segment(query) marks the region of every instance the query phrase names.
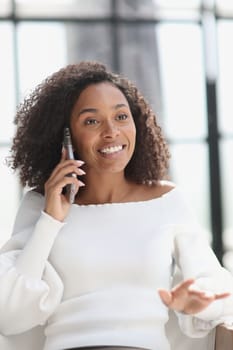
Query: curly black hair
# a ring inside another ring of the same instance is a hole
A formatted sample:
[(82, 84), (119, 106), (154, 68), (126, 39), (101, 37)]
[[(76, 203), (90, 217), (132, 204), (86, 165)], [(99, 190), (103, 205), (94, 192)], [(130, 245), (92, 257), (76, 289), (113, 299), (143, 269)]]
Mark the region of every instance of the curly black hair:
[(136, 146), (132, 157), (125, 170), (125, 176), (130, 180), (137, 183), (152, 184), (163, 178), (167, 171), (169, 155), (167, 144), (158, 125), (154, 114), (145, 99), (132, 82), (125, 78), (108, 70), (102, 63), (84, 61), (77, 64), (69, 65), (61, 69), (40, 83), (35, 89), (18, 107), (14, 122), (17, 127), (11, 149), (8, 164), (14, 170), (18, 170), (21, 184), (44, 192), (44, 185), (54, 168), (60, 160), (64, 127), (68, 125), (73, 107), (82, 91), (91, 84), (96, 84), (102, 82), (109, 82), (115, 86), (123, 93), (127, 100), (136, 126)]

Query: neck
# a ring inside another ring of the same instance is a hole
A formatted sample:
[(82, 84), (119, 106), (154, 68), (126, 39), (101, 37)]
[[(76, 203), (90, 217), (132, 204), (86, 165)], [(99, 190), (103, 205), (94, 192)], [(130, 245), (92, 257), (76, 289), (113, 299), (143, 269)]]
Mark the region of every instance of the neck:
[(102, 174), (96, 174), (92, 176), (90, 170), (82, 179), (85, 185), (80, 191), (77, 197), (77, 203), (84, 204), (98, 204), (118, 202), (124, 201), (124, 198), (129, 194), (131, 187), (132, 189), (132, 184), (126, 179), (123, 172), (122, 173), (106, 174), (100, 173)]

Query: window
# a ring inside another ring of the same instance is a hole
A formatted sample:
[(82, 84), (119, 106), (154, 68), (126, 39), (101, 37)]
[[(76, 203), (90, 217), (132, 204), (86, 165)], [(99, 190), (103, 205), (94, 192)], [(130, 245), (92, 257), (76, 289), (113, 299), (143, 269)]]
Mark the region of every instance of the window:
[[(6, 214), (0, 222), (0, 232), (4, 232), (0, 238), (0, 244), (10, 236), (12, 221), (19, 203), (21, 190), (16, 178), (4, 164), (4, 158), (8, 153), (14, 129), (13, 121), (16, 105), (39, 83), (46, 77), (66, 64), (88, 59), (102, 61), (111, 68), (124, 74), (134, 81), (151, 104), (166, 134), (172, 154), (170, 172), (173, 181), (183, 187), (196, 211), (198, 219), (206, 231), (220, 260), (224, 257), (224, 263), (233, 270), (231, 259), (233, 248), (231, 241), (233, 226), (231, 211), (232, 206), (233, 190), (231, 183), (231, 157), (233, 130), (231, 119), (232, 111), (231, 83), (233, 77), (231, 41), (233, 30), (233, 6), (230, 1), (219, 0), (214, 7), (213, 1), (187, 0), (93, 0), (18, 0), (12, 1), (0, 0), (0, 36), (5, 39), (0, 42), (0, 77), (1, 116), (0, 123), (1, 189), (1, 203), (6, 209)], [(212, 75), (214, 64), (216, 69)]]

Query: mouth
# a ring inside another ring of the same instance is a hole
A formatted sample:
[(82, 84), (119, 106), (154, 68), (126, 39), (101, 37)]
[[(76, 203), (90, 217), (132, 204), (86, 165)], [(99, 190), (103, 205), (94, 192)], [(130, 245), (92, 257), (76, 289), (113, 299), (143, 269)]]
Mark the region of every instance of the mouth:
[(115, 145), (117, 146), (105, 147), (100, 149), (97, 151), (103, 155), (109, 155), (117, 153), (122, 151), (126, 146), (127, 145)]

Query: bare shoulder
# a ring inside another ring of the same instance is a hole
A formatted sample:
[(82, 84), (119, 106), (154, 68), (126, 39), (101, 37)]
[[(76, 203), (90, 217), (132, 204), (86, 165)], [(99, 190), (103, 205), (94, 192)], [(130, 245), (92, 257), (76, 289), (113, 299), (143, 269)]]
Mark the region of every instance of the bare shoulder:
[(157, 184), (149, 185), (141, 185), (136, 187), (134, 191), (130, 192), (133, 193), (133, 198), (130, 198), (130, 200), (148, 200), (158, 198), (173, 190), (176, 186), (175, 184), (169, 181), (161, 180), (156, 183)]
[(154, 198), (160, 197), (169, 192), (173, 190), (176, 186), (173, 182), (165, 180), (159, 180), (157, 184), (152, 186), (151, 189), (151, 194), (152, 194)]
[(161, 190), (162, 194), (164, 194), (171, 191), (172, 190), (176, 187), (176, 184), (170, 181), (166, 180), (160, 180), (157, 185)]

